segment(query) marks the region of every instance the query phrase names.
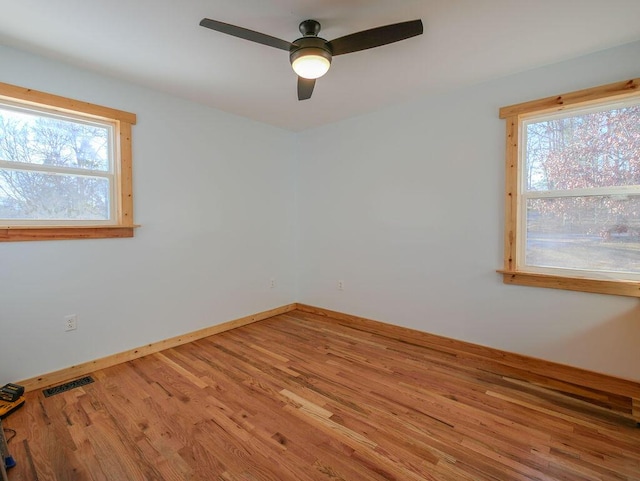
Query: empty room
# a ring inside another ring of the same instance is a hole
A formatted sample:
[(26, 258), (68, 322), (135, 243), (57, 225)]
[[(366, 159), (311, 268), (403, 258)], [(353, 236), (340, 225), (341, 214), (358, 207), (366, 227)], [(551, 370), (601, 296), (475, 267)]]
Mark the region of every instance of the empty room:
[(442, 1), (142, 0), (133, 2), (1, 0), (0, 31), (0, 481), (177, 481), (640, 480), (640, 4), (639, 0)]

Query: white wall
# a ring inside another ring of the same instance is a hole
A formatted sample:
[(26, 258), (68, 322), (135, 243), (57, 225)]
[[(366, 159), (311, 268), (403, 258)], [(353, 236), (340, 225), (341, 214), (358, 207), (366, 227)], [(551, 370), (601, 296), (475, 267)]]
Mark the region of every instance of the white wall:
[[(640, 76), (640, 42), (445, 95), (387, 109), (301, 134), (298, 172), (299, 301), (468, 341), (633, 379), (640, 380), (640, 305), (638, 299), (503, 285), (495, 270), (502, 267), (504, 156), (504, 122), (498, 119), (498, 108), (511, 104)], [(336, 290), (336, 280), (345, 280), (344, 291)]]
[[(20, 52), (0, 46), (1, 81), (62, 95), (137, 113), (138, 122), (133, 131), (135, 222), (141, 224), (133, 239), (119, 239), (0, 243), (0, 384), (34, 376), (296, 301), (293, 261), (294, 172), (290, 150), (291, 133)], [(63, 332), (63, 317), (68, 314), (78, 314), (78, 331)], [(278, 280), (275, 290), (268, 287), (271, 276)]]

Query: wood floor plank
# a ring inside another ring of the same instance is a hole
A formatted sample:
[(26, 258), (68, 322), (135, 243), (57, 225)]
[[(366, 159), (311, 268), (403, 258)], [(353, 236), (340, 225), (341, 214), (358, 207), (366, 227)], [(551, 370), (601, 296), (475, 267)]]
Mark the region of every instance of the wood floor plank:
[[(81, 481), (157, 480), (288, 481), (452, 481), (557, 480), (640, 481), (640, 431), (624, 412), (622, 398), (529, 373), (515, 366), (498, 367), (477, 356), (465, 356), (445, 345), (427, 345), (387, 336), (384, 329), (366, 329), (305, 312), (294, 311), (92, 373), (96, 382), (45, 399), (41, 392), (28, 392), (26, 405), (4, 422), (18, 433), (9, 445), (18, 465), (10, 471), (10, 481), (76, 480)], [(550, 390), (557, 386), (567, 396)]]

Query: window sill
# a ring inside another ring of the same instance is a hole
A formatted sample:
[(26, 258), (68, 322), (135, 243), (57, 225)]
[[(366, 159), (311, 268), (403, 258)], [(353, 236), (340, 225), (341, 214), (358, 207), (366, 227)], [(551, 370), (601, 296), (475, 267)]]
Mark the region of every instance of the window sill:
[(0, 242), (47, 240), (91, 239), (106, 238), (126, 238), (134, 236), (134, 229), (140, 226), (135, 225), (131, 226), (88, 226), (66, 227), (0, 227)]
[(507, 284), (568, 290), (586, 292), (633, 297), (640, 297), (640, 282), (613, 280), (564, 277), (544, 274), (499, 270), (497, 272), (503, 275), (503, 282)]

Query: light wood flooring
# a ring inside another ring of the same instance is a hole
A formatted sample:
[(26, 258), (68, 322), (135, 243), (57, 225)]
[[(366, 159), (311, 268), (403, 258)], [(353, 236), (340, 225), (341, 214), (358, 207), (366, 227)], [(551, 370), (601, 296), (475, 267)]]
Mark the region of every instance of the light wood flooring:
[(137, 480), (309, 481), (314, 480), (376, 481), (391, 480), (640, 480), (640, 431), (631, 420), (494, 373), (480, 365), (445, 352), (397, 340), (303, 312), (295, 311), (93, 373), (95, 383), (47, 398), (40, 391), (28, 393), (26, 406), (6, 419), (5, 426), (18, 432), (8, 446), (18, 465), (9, 472), (9, 481), (90, 480), (130, 481)]

